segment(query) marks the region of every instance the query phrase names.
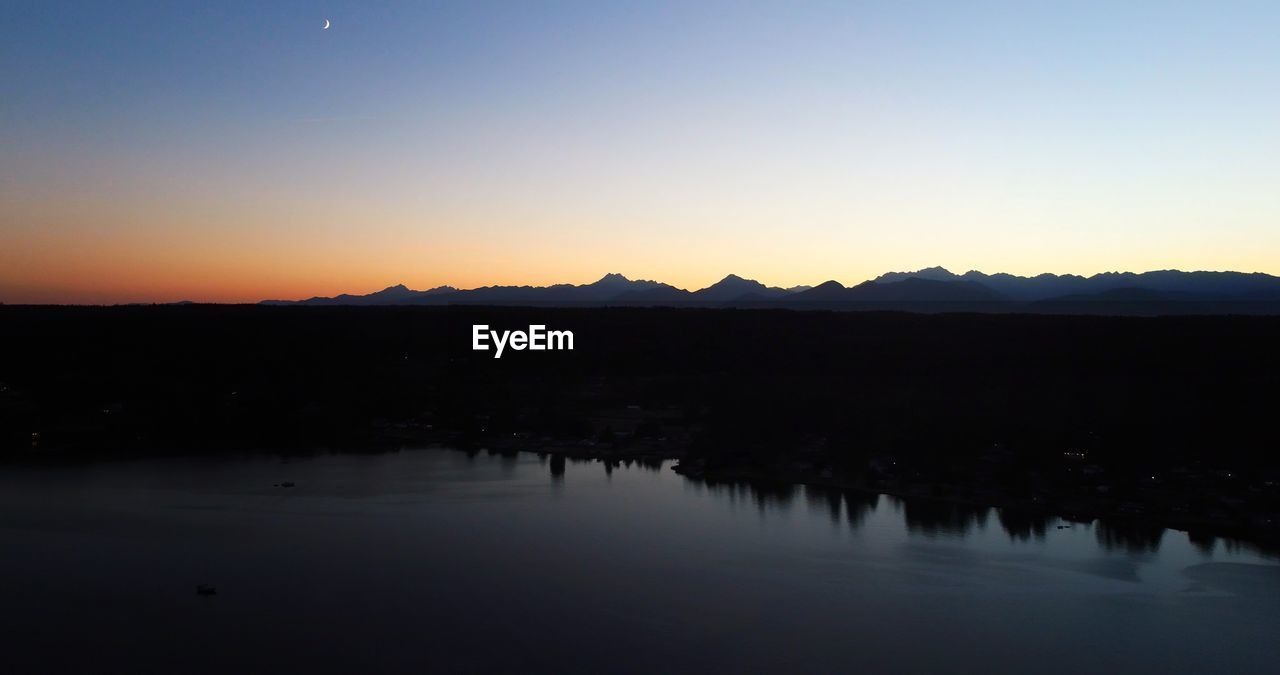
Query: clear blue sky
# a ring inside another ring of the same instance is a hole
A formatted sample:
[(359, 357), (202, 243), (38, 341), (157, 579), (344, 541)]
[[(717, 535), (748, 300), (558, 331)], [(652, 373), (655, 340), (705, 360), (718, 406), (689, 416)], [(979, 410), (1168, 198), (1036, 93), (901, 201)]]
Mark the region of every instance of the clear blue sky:
[(611, 270), (696, 287), (733, 272), (783, 286), (835, 278), (852, 283), (884, 271), (932, 265), (1023, 273), (1165, 268), (1280, 270), (1280, 2), (425, 3), (421, 2), (9, 2), (0, 18), (0, 300), (249, 299), (375, 289), (384, 285), (583, 282)]

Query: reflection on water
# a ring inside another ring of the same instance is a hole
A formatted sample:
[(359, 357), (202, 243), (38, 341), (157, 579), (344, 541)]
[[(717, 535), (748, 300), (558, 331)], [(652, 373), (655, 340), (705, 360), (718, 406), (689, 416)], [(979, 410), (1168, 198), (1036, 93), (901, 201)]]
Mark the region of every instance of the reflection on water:
[(999, 509), (999, 522), (1013, 540), (1027, 540), (1033, 538), (1043, 540), (1046, 536), (1049, 525), (1049, 518), (1042, 514), (1027, 513), (1013, 509)]
[(880, 495), (861, 491), (818, 486), (809, 486), (804, 489), (811, 508), (816, 513), (825, 513), (833, 524), (847, 523), (851, 528), (857, 528), (863, 523), (868, 514), (874, 512), (879, 502)]
[(966, 535), (976, 527), (985, 527), (989, 508), (976, 506), (919, 499), (909, 499), (897, 498), (892, 500), (896, 507), (900, 508), (909, 531), (931, 537), (942, 535)]
[[(1273, 637), (1280, 628), (1280, 564), (1248, 546), (1153, 528), (1136, 521), (1074, 523), (1040, 514), (826, 487), (685, 480), (660, 462), (596, 462), (512, 452), (426, 450), (367, 456), (166, 460), (45, 468), (0, 468), (0, 578), (22, 582), (0, 584), (0, 627), (9, 672), (89, 672), (125, 662), (133, 672), (280, 670), (320, 672), (833, 672), (1270, 672), (1280, 656)], [(217, 596), (198, 596), (196, 584), (217, 585)]]
[(1124, 550), (1134, 554), (1155, 553), (1159, 550), (1161, 541), (1166, 531), (1162, 528), (1141, 523), (1118, 523), (1104, 520), (1098, 522), (1096, 529), (1098, 542), (1104, 548), (1108, 550)]
[(569, 462), (577, 464), (599, 464), (603, 467), (606, 478), (612, 476), (614, 470), (619, 468), (655, 471), (661, 470), (664, 461), (656, 459), (640, 459), (630, 458), (618, 460), (614, 459), (571, 459), (559, 454), (551, 455), (542, 452), (536, 454), (540, 463), (545, 462), (549, 463), (552, 480), (561, 480), (565, 474), (566, 466)]
[[(1012, 541), (1044, 540), (1051, 527), (1059, 529), (1081, 528), (1094, 530), (1098, 544), (1105, 550), (1141, 554), (1157, 554), (1166, 529), (1136, 518), (1090, 521), (1061, 519), (1039, 512), (951, 502), (921, 497), (887, 496), (895, 512), (900, 513), (909, 532), (930, 538), (942, 536), (963, 537), (976, 529), (986, 529), (991, 512), (995, 513), (1000, 526)], [(812, 512), (824, 514), (834, 523), (844, 522), (855, 529), (876, 509), (881, 495), (860, 490), (814, 485), (801, 485), (754, 481), (718, 481), (711, 479), (688, 479), (707, 487), (710, 492), (733, 501), (746, 500), (756, 505), (761, 513), (786, 512), (802, 493)], [(1252, 543), (1191, 532), (1185, 535), (1195, 548), (1205, 554), (1211, 554), (1220, 542), (1224, 551), (1232, 553), (1247, 551), (1272, 558), (1279, 557), (1275, 551)], [(563, 475), (563, 462), (558, 472), (553, 463), (553, 476)], [(596, 460), (578, 460), (589, 465)]]

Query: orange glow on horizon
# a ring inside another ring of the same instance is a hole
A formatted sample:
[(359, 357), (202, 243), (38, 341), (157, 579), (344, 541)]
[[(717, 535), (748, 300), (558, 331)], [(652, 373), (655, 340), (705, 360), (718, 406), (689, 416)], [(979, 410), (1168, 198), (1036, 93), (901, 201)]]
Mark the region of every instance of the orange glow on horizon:
[(886, 272), (938, 267), (1024, 275), (1177, 269), (1280, 273), (1280, 153), (1276, 153), (1276, 7), (1263, 2), (1226, 11), (1207, 2), (1160, 14), (1159, 30), (1132, 30), (1153, 20), (1149, 9), (1106, 3), (1027, 4), (1017, 10), (937, 2), (899, 7), (898, 3), (766, 4), (745, 12), (722, 12), (697, 3), (619, 8), (604, 3), (543, 8), (522, 21), (484, 7), (405, 3), (351, 9), (341, 31), (299, 30), (295, 11), (239, 4), (192, 13), (98, 3), (30, 8), (6, 17), (6, 99), (0, 126), (0, 303), (238, 302), (368, 293), (400, 282), (412, 288), (590, 283), (609, 271), (697, 290), (731, 273), (776, 286), (810, 285), (833, 279), (850, 286)]
[[(1103, 228), (1043, 227), (1018, 236), (978, 236), (959, 226), (940, 230), (931, 224), (942, 216), (933, 209), (904, 209), (902, 214), (848, 208), (797, 210), (815, 225), (787, 230), (744, 209), (722, 210), (720, 222), (747, 222), (751, 227), (708, 226), (700, 214), (655, 213), (656, 228), (634, 215), (606, 229), (597, 224), (604, 214), (575, 215), (572, 211), (530, 217), (518, 227), (520, 211), (468, 213), (464, 208), (432, 214), (355, 201), (300, 207), (278, 199), (236, 203), (174, 199), (144, 203), (98, 200), (0, 203), (8, 221), (0, 230), (0, 303), (246, 302), (369, 293), (398, 283), (419, 290), (442, 286), (585, 284), (612, 272), (695, 290), (733, 273), (774, 286), (814, 285), (833, 278), (848, 286), (890, 271), (907, 271), (940, 265), (960, 274), (970, 269), (1026, 275), (1169, 269), (1280, 272), (1273, 231), (1247, 228), (1230, 235), (1197, 228), (1169, 229), (1162, 238), (1149, 241)], [(951, 222), (978, 229), (985, 215), (974, 208), (951, 211)], [(886, 220), (891, 226), (864, 225)]]

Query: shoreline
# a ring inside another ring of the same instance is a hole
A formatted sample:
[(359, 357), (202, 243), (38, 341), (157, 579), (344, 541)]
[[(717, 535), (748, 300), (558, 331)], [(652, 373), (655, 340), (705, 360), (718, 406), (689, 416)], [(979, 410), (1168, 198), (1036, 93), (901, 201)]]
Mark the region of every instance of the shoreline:
[[(1220, 539), (1249, 545), (1270, 556), (1280, 558), (1280, 533), (1259, 532), (1233, 519), (1190, 514), (1175, 514), (1126, 511), (1124, 500), (1099, 498), (1066, 500), (1049, 498), (1019, 498), (994, 492), (980, 493), (965, 484), (913, 483), (898, 481), (878, 481), (829, 475), (812, 471), (772, 471), (746, 467), (721, 467), (709, 469), (683, 451), (660, 452), (646, 451), (593, 451), (581, 448), (569, 449), (550, 445), (539, 449), (529, 449), (477, 447), (475, 451), (501, 453), (510, 451), (562, 456), (570, 460), (620, 463), (627, 460), (674, 461), (671, 470), (685, 479), (709, 485), (733, 483), (762, 486), (766, 485), (807, 486), (937, 503), (1007, 511), (1035, 518), (1055, 518), (1072, 523), (1089, 524), (1099, 522), (1135, 528), (1170, 530), (1183, 533), (1194, 539), (1209, 541)], [(451, 446), (439, 444), (434, 447), (462, 450)]]
[(1115, 525), (1176, 531), (1193, 538), (1210, 541), (1220, 539), (1247, 544), (1267, 555), (1280, 558), (1280, 537), (1249, 530), (1234, 522), (1194, 516), (1172, 517), (1163, 514), (1123, 513), (1114, 507), (1098, 506), (1082, 509), (1078, 503), (1068, 507), (1052, 500), (1021, 499), (1010, 497), (1000, 498), (964, 492), (962, 486), (946, 486), (950, 494), (936, 494), (936, 484), (873, 484), (863, 481), (803, 473), (772, 474), (750, 469), (723, 469), (708, 471), (683, 468), (678, 464), (671, 469), (684, 478), (708, 483), (783, 484), (793, 486), (809, 486), (944, 504), (1008, 511), (1024, 516), (1060, 519), (1071, 523), (1092, 524), (1100, 521)]
[(335, 455), (376, 455), (418, 450), (444, 450), (474, 454), (506, 455), (520, 453), (621, 466), (626, 463), (655, 464), (674, 462), (669, 468), (684, 479), (708, 485), (737, 484), (760, 487), (764, 486), (813, 487), (933, 503), (1005, 511), (1032, 518), (1055, 518), (1072, 523), (1092, 524), (1100, 521), (1129, 528), (1173, 530), (1208, 543), (1218, 539), (1249, 545), (1265, 555), (1280, 558), (1280, 532), (1260, 531), (1235, 518), (1187, 514), (1153, 513), (1131, 508), (1134, 503), (1117, 498), (1015, 497), (990, 488), (981, 491), (971, 484), (872, 479), (836, 475), (828, 471), (798, 470), (774, 470), (742, 466), (707, 467), (704, 460), (681, 449), (662, 448), (660, 444), (647, 444), (642, 448), (604, 448), (492, 436), (485, 442), (463, 440), (454, 433), (387, 435), (367, 443), (343, 447), (316, 446), (309, 448), (240, 448), (219, 454), (198, 450), (186, 452), (121, 452), (95, 453), (71, 450), (10, 455), (0, 460), (0, 467), (66, 466), (99, 462), (136, 461), (183, 458), (288, 459)]

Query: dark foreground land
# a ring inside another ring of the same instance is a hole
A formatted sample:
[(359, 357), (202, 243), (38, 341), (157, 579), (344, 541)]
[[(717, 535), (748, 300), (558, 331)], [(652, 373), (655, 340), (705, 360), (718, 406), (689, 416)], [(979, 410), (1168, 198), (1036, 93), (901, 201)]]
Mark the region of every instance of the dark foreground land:
[[(563, 463), (563, 456), (594, 457), (609, 462), (679, 458), (681, 473), (706, 480), (769, 480), (823, 484), (1072, 516), (1175, 526), (1204, 536), (1227, 535), (1267, 542), (1280, 541), (1280, 351), (1280, 317), (1214, 316), (1139, 318), (1080, 316), (874, 313), (733, 309), (195, 306), (94, 308), (0, 307), (0, 451), (8, 461), (54, 461), (156, 454), (391, 450), (407, 443), (437, 442), (471, 450), (548, 452)], [(573, 352), (472, 352), (472, 324), (510, 331), (538, 324), (575, 333)]]

